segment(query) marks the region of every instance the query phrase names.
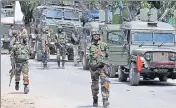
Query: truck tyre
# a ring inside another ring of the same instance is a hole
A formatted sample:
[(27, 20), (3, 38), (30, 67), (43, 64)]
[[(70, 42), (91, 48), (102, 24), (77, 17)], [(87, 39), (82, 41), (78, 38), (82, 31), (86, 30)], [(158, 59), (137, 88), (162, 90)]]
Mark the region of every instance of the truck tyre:
[(74, 59), (74, 55), (72, 54), (68, 54), (68, 60), (73, 60)]
[(83, 55), (82, 63), (83, 67), (83, 70), (88, 70), (89, 68), (88, 64), (88, 60), (87, 60), (85, 55)]
[(163, 82), (166, 82), (167, 80), (167, 76), (159, 76), (159, 80)]
[(173, 73), (172, 75), (172, 79), (176, 79), (176, 73)]
[(110, 78), (114, 78), (116, 74), (116, 67), (112, 66), (108, 66), (106, 65), (108, 73)]
[(130, 69), (129, 72), (130, 70), (129, 77), (130, 85), (133, 86), (138, 86), (139, 85), (140, 77), (140, 73), (136, 71), (134, 63), (131, 63), (130, 65)]
[(120, 65), (118, 68), (118, 78), (120, 82), (124, 82), (127, 81), (128, 75), (126, 74), (122, 71)]
[(30, 59), (35, 59), (35, 57), (36, 53), (34, 52), (30, 55)]
[(37, 54), (37, 61), (41, 61), (42, 59), (41, 51), (38, 51)]

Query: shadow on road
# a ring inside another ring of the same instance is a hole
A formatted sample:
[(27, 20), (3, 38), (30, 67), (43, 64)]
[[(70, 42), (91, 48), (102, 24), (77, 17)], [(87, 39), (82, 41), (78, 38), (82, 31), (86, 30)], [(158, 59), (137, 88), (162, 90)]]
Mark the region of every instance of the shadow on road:
[(152, 81), (140, 81), (139, 86), (151, 86), (156, 87), (169, 86), (176, 86), (176, 84), (167, 82), (162, 82), (154, 80)]
[[(84, 106), (79, 106), (76, 108), (96, 108), (91, 105), (86, 105)], [(99, 107), (95, 107), (98, 108), (104, 108), (101, 106), (97, 106)]]
[(24, 94), (24, 92), (9, 92), (11, 93), (7, 93), (10, 94)]
[[(156, 80), (140, 80), (138, 87), (139, 86), (149, 86), (156, 87), (169, 86), (176, 86), (176, 84), (174, 83), (167, 82), (163, 82)], [(112, 79), (110, 78), (111, 83), (109, 84), (125, 84), (129, 85), (129, 81), (125, 82), (120, 82), (119, 83), (118, 78), (117, 79), (113, 79), (112, 77)]]

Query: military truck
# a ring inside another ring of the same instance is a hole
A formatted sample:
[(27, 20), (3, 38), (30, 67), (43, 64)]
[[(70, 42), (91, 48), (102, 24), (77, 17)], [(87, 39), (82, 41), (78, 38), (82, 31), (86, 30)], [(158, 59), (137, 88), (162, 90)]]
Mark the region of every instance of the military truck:
[[(120, 30), (121, 25), (119, 24), (107, 24), (103, 25), (100, 25), (100, 26), (99, 30), (102, 37), (102, 41), (107, 43), (110, 50), (114, 50), (112, 49), (119, 50), (115, 48), (119, 48), (114, 46), (118, 45), (117, 46), (119, 45), (117, 44), (123, 44), (123, 40), (125, 37), (125, 35), (121, 29)], [(106, 69), (109, 76), (110, 77), (112, 78), (116, 76), (118, 73), (117, 74), (118, 69), (118, 65), (116, 64), (112, 61), (112, 62), (110, 61), (109, 60), (105, 66), (105, 70)], [(115, 52), (110, 52), (112, 51), (108, 52), (109, 54), (109, 58), (112, 58), (112, 60), (114, 59), (118, 59), (113, 57), (116, 55), (112, 54)]]
[[(144, 80), (147, 79), (152, 79), (152, 80), (158, 77), (160, 81), (167, 81), (167, 78), (176, 79), (176, 69), (175, 71), (176, 56), (175, 33), (175, 29), (170, 24), (162, 22), (152, 22), (136, 21), (133, 21), (129, 22), (124, 22), (120, 28), (124, 31), (126, 38), (127, 36), (126, 41), (122, 42), (124, 43), (120, 45), (119, 44), (121, 55), (117, 55), (116, 57), (120, 67), (119, 68), (118, 73), (119, 77), (119, 81), (126, 81), (129, 75), (130, 85), (135, 86), (139, 84), (140, 77), (142, 76)], [(140, 68), (137, 63), (141, 62), (141, 71), (136, 68)], [(137, 56), (140, 57), (140, 60), (137, 60)]]
[[(69, 60), (73, 60), (73, 47), (71, 43), (71, 36), (72, 32), (76, 29), (78, 29), (82, 27), (80, 19), (81, 13), (81, 11), (79, 9), (70, 7), (71, 6), (66, 6), (48, 5), (42, 5), (44, 6), (39, 6), (35, 9), (34, 13), (34, 17), (35, 21), (34, 21), (36, 25), (40, 24), (41, 26), (41, 23), (45, 22), (45, 25), (50, 27), (51, 29), (51, 35), (53, 38), (51, 40), (53, 40), (56, 33), (57, 31), (57, 26), (60, 25), (62, 26), (67, 35), (69, 39), (69, 43), (67, 45), (67, 52), (68, 58)], [(50, 47), (51, 52), (55, 52), (57, 51), (52, 51), (53, 47)], [(51, 41), (50, 46), (53, 46), (53, 42)]]
[(80, 47), (81, 45), (80, 49), (81, 51), (81, 55), (80, 56), (83, 67), (84, 71), (85, 70), (89, 69), (89, 67), (88, 63), (89, 65), (88, 60), (89, 62), (88, 57), (88, 52), (86, 52), (87, 46), (91, 41), (91, 31), (94, 29), (99, 30), (99, 25), (103, 25), (105, 23), (97, 22), (88, 22), (84, 25), (83, 30), (83, 34), (80, 41), (81, 42), (80, 45), (81, 43)]

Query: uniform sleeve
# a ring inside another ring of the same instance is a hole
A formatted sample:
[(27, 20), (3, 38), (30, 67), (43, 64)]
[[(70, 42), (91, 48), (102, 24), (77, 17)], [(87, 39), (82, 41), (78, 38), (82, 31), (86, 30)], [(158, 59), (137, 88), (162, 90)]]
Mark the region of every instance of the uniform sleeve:
[(86, 50), (86, 54), (91, 55), (90, 47), (91, 49), (91, 45), (90, 42), (87, 46)]
[(65, 37), (66, 41), (67, 43), (68, 41), (68, 37), (66, 33), (64, 32)]
[(104, 44), (104, 45), (105, 50), (104, 48), (106, 54), (108, 51), (108, 46), (105, 42)]
[(54, 39), (55, 37), (55, 41), (58, 42), (58, 34), (56, 32)]

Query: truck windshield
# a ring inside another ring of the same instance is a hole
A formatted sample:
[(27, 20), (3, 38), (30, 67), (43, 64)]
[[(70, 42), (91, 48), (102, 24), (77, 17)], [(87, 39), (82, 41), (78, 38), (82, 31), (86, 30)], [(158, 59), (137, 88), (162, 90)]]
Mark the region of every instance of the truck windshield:
[(62, 11), (60, 10), (48, 9), (47, 12), (46, 18), (57, 18), (61, 19), (62, 17)]
[(135, 42), (175, 42), (175, 35), (172, 33), (158, 33), (144, 32), (134, 32), (136, 33), (132, 33), (132, 40)]
[(72, 20), (79, 21), (79, 11), (75, 11), (70, 9), (65, 9), (64, 12), (64, 19), (67, 20)]
[(141, 42), (146, 41), (152, 41), (153, 39), (152, 33), (144, 32), (138, 32), (134, 33), (133, 37), (134, 35), (134, 41), (140, 41), (138, 42), (143, 41)]
[(175, 35), (171, 33), (154, 33), (154, 38), (153, 36), (154, 40), (153, 38), (154, 42), (174, 42), (175, 38), (174, 39)]

